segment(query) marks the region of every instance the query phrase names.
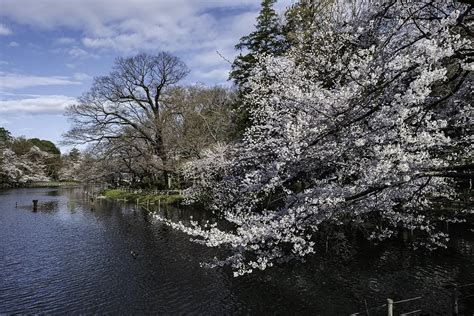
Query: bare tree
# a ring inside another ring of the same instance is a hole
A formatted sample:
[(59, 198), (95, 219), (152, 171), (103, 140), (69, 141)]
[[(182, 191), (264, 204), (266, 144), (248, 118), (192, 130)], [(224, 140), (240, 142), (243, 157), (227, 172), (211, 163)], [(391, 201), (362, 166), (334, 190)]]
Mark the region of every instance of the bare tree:
[(166, 114), (172, 106), (166, 100), (166, 95), (169, 89), (181, 81), (189, 72), (187, 66), (177, 57), (165, 52), (161, 52), (156, 55), (151, 55), (143, 53), (132, 57), (116, 59), (113, 69), (108, 75), (95, 78), (92, 88), (79, 99), (77, 104), (70, 106), (67, 110), (67, 115), (72, 123), (72, 128), (64, 135), (66, 143), (79, 144), (89, 143), (102, 145), (111, 141), (127, 137), (127, 142), (145, 144), (146, 148), (141, 149), (155, 156), (160, 162), (157, 170), (162, 172), (163, 179), (167, 184), (170, 170), (168, 163), (168, 156), (163, 137), (163, 131), (167, 118)]
[(232, 103), (235, 102), (235, 93), (232, 89), (228, 89), (221, 87), (208, 87), (196, 85), (197, 86), (181, 87), (177, 88), (170, 94), (171, 102), (175, 107), (172, 116), (165, 129), (166, 141), (165, 143), (168, 148), (174, 148), (174, 154), (181, 159), (199, 158), (202, 150), (212, 146), (220, 142), (224, 143), (229, 141), (235, 129), (233, 122)]

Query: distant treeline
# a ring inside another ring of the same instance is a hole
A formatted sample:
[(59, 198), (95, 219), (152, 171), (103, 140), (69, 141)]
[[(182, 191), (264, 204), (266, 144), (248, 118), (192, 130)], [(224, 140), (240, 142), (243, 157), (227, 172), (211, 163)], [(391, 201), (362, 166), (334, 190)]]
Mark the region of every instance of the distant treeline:
[(22, 137), (13, 137), (9, 131), (4, 128), (0, 127), (0, 186), (4, 187), (11, 186), (23, 186), (35, 183), (55, 181), (75, 181), (77, 178), (73, 170), (78, 163), (81, 156), (79, 150), (75, 149), (71, 150), (67, 155), (62, 155), (59, 149), (53, 142), (36, 138), (29, 139)]

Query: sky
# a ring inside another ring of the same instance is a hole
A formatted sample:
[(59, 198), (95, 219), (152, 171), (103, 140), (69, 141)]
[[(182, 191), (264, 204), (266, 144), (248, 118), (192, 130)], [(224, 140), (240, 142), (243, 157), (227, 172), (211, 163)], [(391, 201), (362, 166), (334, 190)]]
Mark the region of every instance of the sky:
[[(77, 97), (88, 90), (96, 76), (106, 75), (110, 70), (116, 56), (129, 56), (142, 52), (152, 53), (167, 51), (181, 58), (192, 71), (183, 84), (229, 85), (227, 80), (230, 64), (224, 59), (233, 60), (237, 52), (233, 48), (240, 38), (254, 30), (255, 19), (260, 8), (260, 0), (0, 0), (0, 127), (4, 127), (15, 136), (35, 137), (59, 143), (62, 134), (68, 130), (69, 124), (63, 113), (66, 106), (74, 103)], [(294, 0), (278, 0), (275, 9), (281, 14)]]

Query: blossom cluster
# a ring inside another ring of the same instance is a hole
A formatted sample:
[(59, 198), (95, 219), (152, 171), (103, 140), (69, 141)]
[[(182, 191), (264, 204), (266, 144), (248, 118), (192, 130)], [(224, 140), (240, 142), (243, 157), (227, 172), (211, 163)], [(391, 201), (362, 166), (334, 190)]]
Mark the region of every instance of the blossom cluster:
[(473, 209), (460, 209), (454, 212), (436, 210), (436, 201), (457, 199), (452, 170), (468, 161), (474, 152), (469, 132), (472, 125), (472, 69), (468, 51), (472, 51), (472, 39), (465, 30), (470, 27), (465, 20), (470, 8), (453, 1), (399, 1), (364, 7), (365, 11), (348, 22), (334, 20), (316, 25), (309, 44), (296, 45), (283, 56), (262, 55), (247, 84), (251, 88), (244, 101), (252, 105), (252, 124), (241, 143), (206, 153), (203, 159), (193, 162), (186, 168), (195, 185), (188, 190), (194, 197), (206, 194), (214, 211), (235, 228), (228, 231), (215, 226), (177, 224), (158, 217), (173, 227), (191, 235), (197, 241), (211, 247), (228, 247), (233, 253), (226, 258), (217, 259), (211, 266), (230, 265), (238, 275), (265, 269), (275, 263), (305, 256), (316, 251), (314, 236), (323, 225), (362, 224), (371, 239), (381, 240), (395, 236), (400, 229), (416, 230), (420, 238), (416, 244), (430, 248), (444, 246), (449, 237), (439, 230), (439, 223), (459, 220)]

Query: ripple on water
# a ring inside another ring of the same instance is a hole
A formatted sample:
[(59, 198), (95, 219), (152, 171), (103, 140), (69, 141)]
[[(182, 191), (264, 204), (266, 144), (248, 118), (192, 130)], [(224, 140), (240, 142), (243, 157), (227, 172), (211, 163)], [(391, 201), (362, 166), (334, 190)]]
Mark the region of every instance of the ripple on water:
[[(474, 260), (472, 253), (474, 243), (472, 235), (456, 239), (454, 250), (436, 255), (411, 252), (396, 246), (361, 248), (348, 260), (342, 262), (317, 256), (311, 257), (306, 264), (290, 263), (262, 272), (258, 271), (250, 276), (235, 278), (225, 269), (207, 270), (199, 267), (199, 263), (219, 254), (219, 250), (209, 249), (189, 242), (188, 237), (151, 220), (150, 216), (138, 209), (120, 206), (100, 200), (93, 205), (83, 200), (81, 191), (69, 189), (20, 189), (0, 191), (0, 309), (0, 313), (37, 313), (54, 314), (77, 313), (141, 314), (148, 313), (173, 314), (303, 314), (332, 315), (348, 314), (362, 309), (366, 304), (373, 306), (384, 303), (387, 297), (398, 299), (422, 295), (425, 299), (418, 304), (426, 310), (442, 314), (449, 303), (450, 291), (446, 286), (451, 282), (474, 281)], [(186, 219), (189, 214), (201, 219), (204, 215), (202, 211), (169, 209), (165, 212), (177, 219)], [(46, 203), (48, 211), (32, 212), (28, 206), (34, 198)], [(462, 308), (474, 310), (474, 302), (464, 302)], [(15, 203), (27, 207), (15, 209)], [(414, 304), (404, 306), (409, 308), (418, 306)]]

